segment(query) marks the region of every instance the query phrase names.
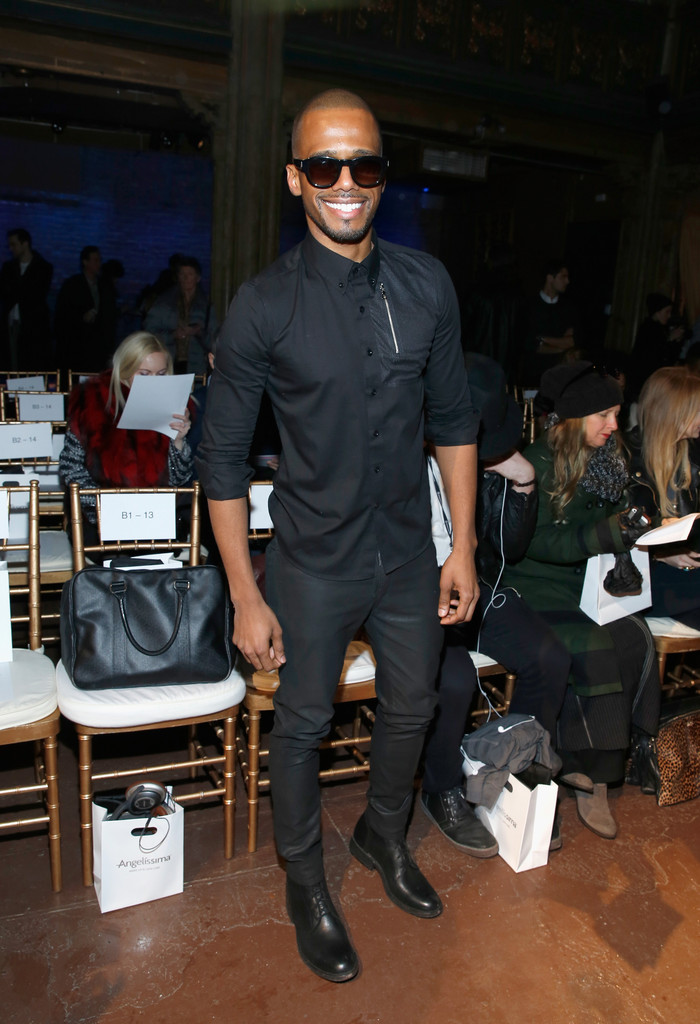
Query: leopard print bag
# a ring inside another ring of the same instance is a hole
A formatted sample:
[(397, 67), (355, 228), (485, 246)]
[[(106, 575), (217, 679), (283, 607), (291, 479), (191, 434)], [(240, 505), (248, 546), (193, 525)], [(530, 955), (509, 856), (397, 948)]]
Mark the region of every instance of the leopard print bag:
[(642, 792), (655, 795), (659, 806), (668, 806), (692, 799), (700, 795), (700, 697), (675, 699), (662, 705), (658, 736), (654, 737), (642, 733), (633, 735), (625, 778), (629, 784), (641, 786)]
[(660, 780), (657, 792), (657, 801), (659, 806), (671, 805), (692, 799), (700, 795), (700, 698), (693, 697), (672, 701), (663, 706), (658, 735), (656, 739), (656, 755)]

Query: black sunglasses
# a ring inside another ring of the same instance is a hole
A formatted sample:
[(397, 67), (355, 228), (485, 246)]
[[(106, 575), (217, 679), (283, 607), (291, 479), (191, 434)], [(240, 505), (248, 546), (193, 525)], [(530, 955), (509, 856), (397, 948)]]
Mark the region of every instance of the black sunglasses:
[(344, 166), (348, 167), (352, 178), (356, 185), (362, 188), (374, 188), (384, 183), (389, 162), (385, 157), (368, 155), (346, 160), (322, 156), (310, 157), (306, 159), (293, 159), (293, 164), (304, 173), (310, 184), (316, 188), (330, 188), (337, 182)]

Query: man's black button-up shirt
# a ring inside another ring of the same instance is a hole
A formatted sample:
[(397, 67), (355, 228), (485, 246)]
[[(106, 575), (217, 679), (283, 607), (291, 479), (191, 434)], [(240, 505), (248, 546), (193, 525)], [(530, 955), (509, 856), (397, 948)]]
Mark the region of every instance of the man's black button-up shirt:
[(454, 290), (445, 268), (430, 255), (374, 239), (374, 249), (360, 265), (307, 238), (238, 290), (219, 338), (197, 466), (206, 495), (219, 501), (245, 496), (252, 473), (247, 461), (262, 392), (268, 390), (282, 440), (282, 456), (269, 506), (281, 552), (306, 573), (329, 579), (366, 579), (374, 574), (378, 551), (387, 572), (418, 556), (431, 541), (429, 493), (422, 451), (424, 436), (440, 447), (476, 443), (479, 415), (471, 406), (460, 341), (459, 317)]

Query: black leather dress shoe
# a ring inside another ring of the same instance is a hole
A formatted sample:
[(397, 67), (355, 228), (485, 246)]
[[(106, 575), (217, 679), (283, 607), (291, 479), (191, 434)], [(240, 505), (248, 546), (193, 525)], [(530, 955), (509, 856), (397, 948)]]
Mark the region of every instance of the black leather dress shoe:
[(363, 815), (358, 821), (349, 847), (352, 854), (366, 867), (378, 870), (388, 896), (399, 907), (409, 913), (422, 918), (432, 918), (440, 915), (443, 908), (439, 896), (421, 872), (412, 857), (404, 840), (392, 840), (384, 838), (371, 829)]
[(342, 982), (352, 979), (359, 971), (359, 961), (342, 922), (332, 902), (325, 880), (312, 885), (302, 885), (288, 878), (286, 891), (287, 909), (290, 919), (295, 926), (298, 950), (302, 960), (311, 970), (327, 981)]

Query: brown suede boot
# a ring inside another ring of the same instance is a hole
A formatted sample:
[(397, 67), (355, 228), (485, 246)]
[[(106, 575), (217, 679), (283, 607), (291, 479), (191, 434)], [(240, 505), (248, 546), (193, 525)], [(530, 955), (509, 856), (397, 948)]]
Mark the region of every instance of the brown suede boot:
[(608, 804), (607, 793), (607, 785), (603, 783), (594, 783), (593, 792), (589, 793), (577, 789), (575, 793), (578, 815), (583, 824), (597, 835), (606, 839), (614, 839), (617, 834), (617, 825), (612, 815)]
[(574, 789), (579, 789), (588, 793), (593, 793), (594, 784), (590, 778), (581, 772), (571, 772), (559, 776), (555, 781), (559, 782)]

